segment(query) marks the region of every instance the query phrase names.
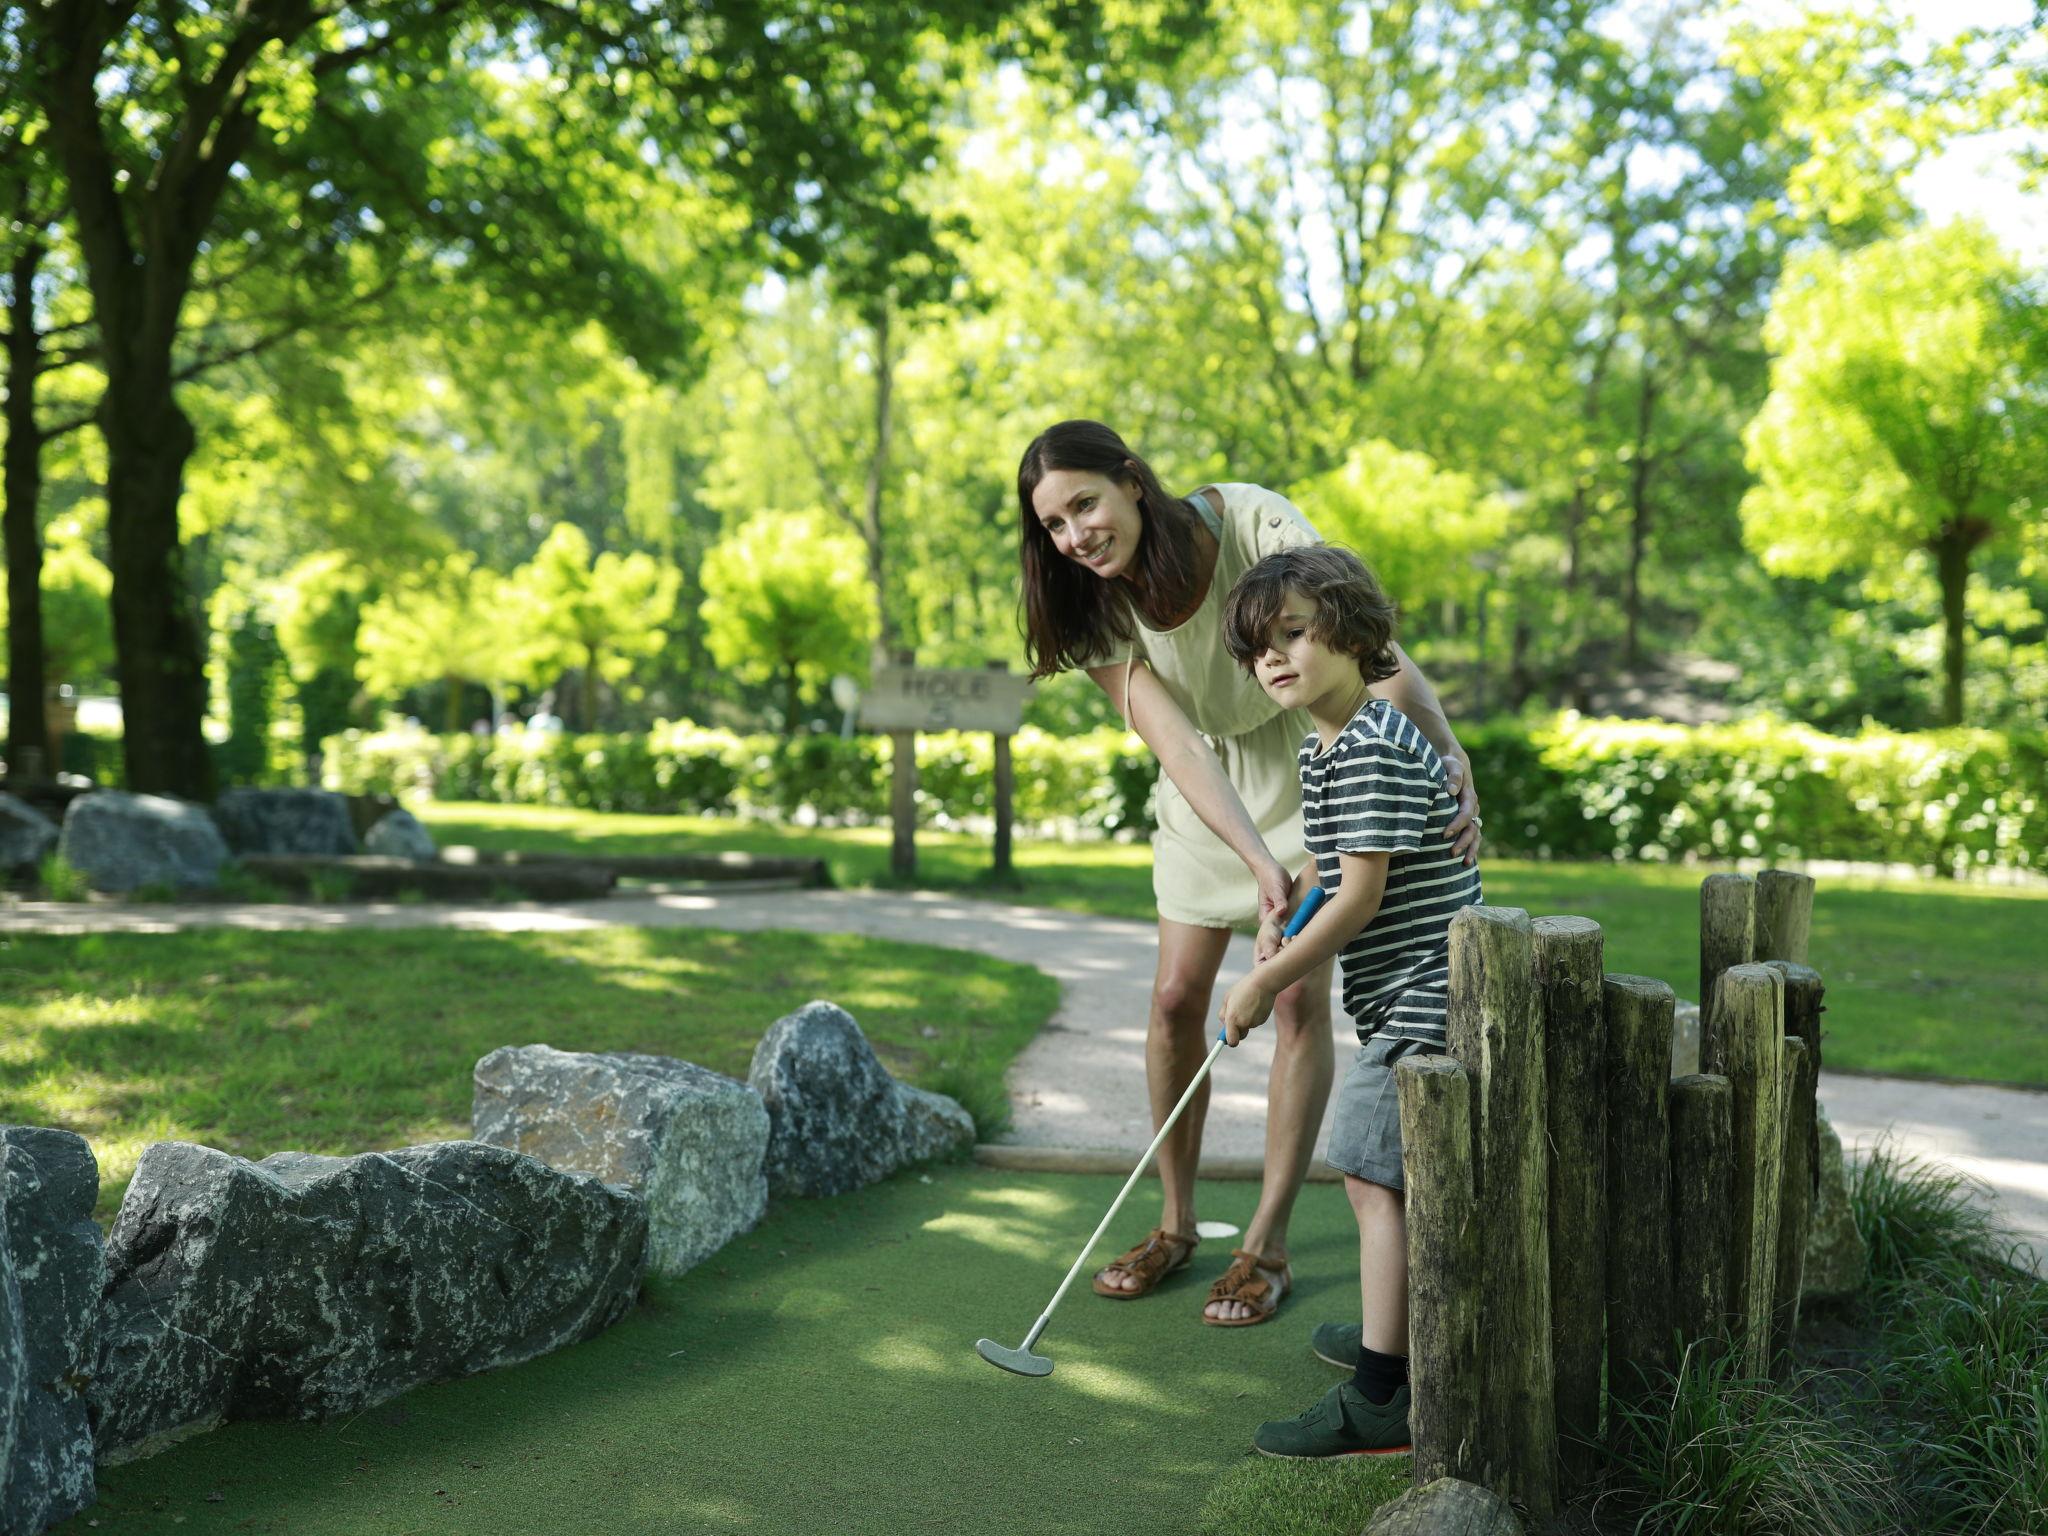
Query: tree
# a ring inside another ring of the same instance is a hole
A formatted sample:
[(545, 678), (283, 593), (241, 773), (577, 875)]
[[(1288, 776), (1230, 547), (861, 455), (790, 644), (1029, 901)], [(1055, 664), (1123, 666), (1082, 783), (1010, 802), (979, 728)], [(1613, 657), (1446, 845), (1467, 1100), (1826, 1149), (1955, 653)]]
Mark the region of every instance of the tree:
[(864, 553), (856, 535), (836, 529), (817, 514), (759, 513), (711, 551), (703, 573), (707, 643), (715, 660), (747, 680), (782, 680), (785, 734), (795, 735), (799, 719), (800, 683), (816, 685), (836, 673), (863, 674), (878, 624), (873, 588), (864, 574)]
[(303, 750), (310, 759), (320, 751), (323, 740), (347, 727), (349, 706), (357, 690), (358, 635), (371, 581), (357, 562), (338, 552), (331, 551), (300, 560), (277, 585), (275, 633), (299, 702)]
[(477, 684), (496, 694), (505, 684), (527, 682), (534, 676), (529, 625), (515, 607), (509, 582), (477, 566), (469, 556), (455, 553), (401, 582), (362, 607), (358, 641), (357, 675), (373, 694), (387, 697), (421, 684), (439, 682), (447, 684), (446, 730), (462, 730), (462, 684)]
[[(252, 0), (234, 7), (141, 6), (133, 0), (47, 0), (27, 11), (21, 68), (45, 117), (50, 158), (61, 170), (104, 345), (107, 385), (98, 416), (109, 450), (109, 539), (130, 785), (206, 798), (212, 774), (200, 726), (207, 697), (197, 613), (186, 574), (177, 512), (196, 433), (178, 398), (175, 350), (203, 256), (251, 229), (284, 229), (341, 246), (417, 229), (462, 272), (502, 272), (533, 306), (576, 306), (634, 342), (636, 355), (688, 367), (695, 334), (685, 306), (636, 245), (628, 179), (702, 188), (741, 218), (704, 221), (706, 280), (761, 236), (806, 264), (851, 235), (884, 230), (891, 245), (919, 240), (918, 217), (892, 194), (900, 155), (914, 165), (934, 87), (929, 38), (1003, 27), (1012, 17), (1001, 4), (905, 4), (816, 14), (801, 0), (750, 7), (606, 0), (502, 6), (439, 0), (322, 8), (300, 0)], [(523, 88), (505, 76), (538, 77), (524, 112), (493, 110)], [(1077, 36), (1107, 34), (1092, 12), (1077, 18)], [(270, 251), (260, 243), (229, 259), (259, 261)]]
[(1771, 571), (1816, 577), (1841, 569), (1867, 569), (1917, 551), (1932, 558), (1941, 596), (1944, 674), (1942, 718), (1951, 725), (1963, 721), (1967, 591), (1973, 559), (1988, 548), (2015, 547), (2023, 526), (2040, 515), (2048, 464), (2048, 300), (1982, 226), (1960, 220), (1844, 254), (1820, 249), (1794, 263), (1780, 286), (1765, 333), (1773, 354), (1770, 395), (1745, 437), (1757, 484), (1741, 502), (1745, 537)]
[(673, 615), (681, 573), (644, 553), (600, 553), (593, 561), (588, 536), (572, 524), (557, 523), (531, 562), (511, 579), (517, 606), (528, 616), (531, 666), (538, 670), (576, 669), (580, 675), (578, 723), (584, 731), (596, 728), (598, 680), (619, 683), (632, 672), (635, 658), (653, 655), (667, 642), (666, 626)]

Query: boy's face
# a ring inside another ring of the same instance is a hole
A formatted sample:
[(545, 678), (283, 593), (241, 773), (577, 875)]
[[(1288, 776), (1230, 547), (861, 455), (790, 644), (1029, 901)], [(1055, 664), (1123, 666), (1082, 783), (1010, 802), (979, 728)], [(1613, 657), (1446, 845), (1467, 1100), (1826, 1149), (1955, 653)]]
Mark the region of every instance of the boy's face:
[(1314, 710), (1320, 704), (1340, 705), (1349, 701), (1358, 690), (1362, 675), (1355, 657), (1332, 650), (1310, 632), (1318, 607), (1314, 600), (1290, 589), (1278, 615), (1269, 629), (1264, 648), (1253, 658), (1254, 675), (1271, 698), (1284, 707)]

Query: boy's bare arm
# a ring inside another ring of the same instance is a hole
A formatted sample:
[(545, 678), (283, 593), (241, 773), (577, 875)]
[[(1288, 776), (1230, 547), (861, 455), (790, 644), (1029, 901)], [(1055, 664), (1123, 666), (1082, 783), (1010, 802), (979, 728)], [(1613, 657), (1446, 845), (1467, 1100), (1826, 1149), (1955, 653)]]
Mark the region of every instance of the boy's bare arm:
[(1229, 1042), (1233, 1046), (1268, 1017), (1277, 994), (1333, 957), (1373, 919), (1383, 899), (1390, 857), (1387, 853), (1356, 854), (1340, 853), (1340, 886), (1302, 932), (1276, 954), (1260, 962), (1227, 996), (1219, 1013)]

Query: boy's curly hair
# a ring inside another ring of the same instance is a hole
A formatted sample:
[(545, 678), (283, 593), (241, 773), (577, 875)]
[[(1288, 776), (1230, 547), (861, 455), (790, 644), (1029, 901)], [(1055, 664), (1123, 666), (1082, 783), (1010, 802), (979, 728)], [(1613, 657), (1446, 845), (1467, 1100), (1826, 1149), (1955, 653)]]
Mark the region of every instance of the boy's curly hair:
[(1236, 583), (1227, 596), (1223, 627), (1225, 644), (1234, 660), (1250, 673), (1292, 591), (1314, 602), (1317, 610), (1309, 628), (1313, 637), (1333, 651), (1354, 656), (1367, 683), (1394, 676), (1401, 668), (1392, 650), (1397, 608), (1360, 557), (1342, 546), (1314, 545), (1280, 551), (1256, 562)]

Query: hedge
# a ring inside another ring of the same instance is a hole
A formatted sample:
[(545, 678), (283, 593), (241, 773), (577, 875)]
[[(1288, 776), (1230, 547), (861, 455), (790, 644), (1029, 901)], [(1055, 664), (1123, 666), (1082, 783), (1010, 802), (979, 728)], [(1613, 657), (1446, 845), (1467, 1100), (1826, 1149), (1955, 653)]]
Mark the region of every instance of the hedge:
[[(1765, 718), (1704, 728), (1563, 715), (1538, 722), (1502, 721), (1461, 730), (1485, 806), (1488, 851), (1505, 856), (1661, 861), (1744, 858), (1902, 863), (1959, 875), (1974, 869), (2048, 867), (2048, 734), (1960, 729), (1907, 734), (1871, 729), (1848, 739)], [(746, 737), (675, 722), (643, 736), (436, 737), (415, 731), (335, 736), (327, 742), (329, 783), (338, 788), (618, 811), (788, 815), (804, 804), (824, 818), (871, 820), (886, 816), (891, 748), (887, 737)], [(1061, 738), (1028, 728), (1013, 738), (1019, 824), (1071, 823), (1096, 832), (1149, 831), (1148, 801), (1157, 767), (1137, 738), (1114, 728)], [(992, 742), (987, 734), (950, 733), (919, 737), (920, 819), (939, 824), (991, 812)]]

